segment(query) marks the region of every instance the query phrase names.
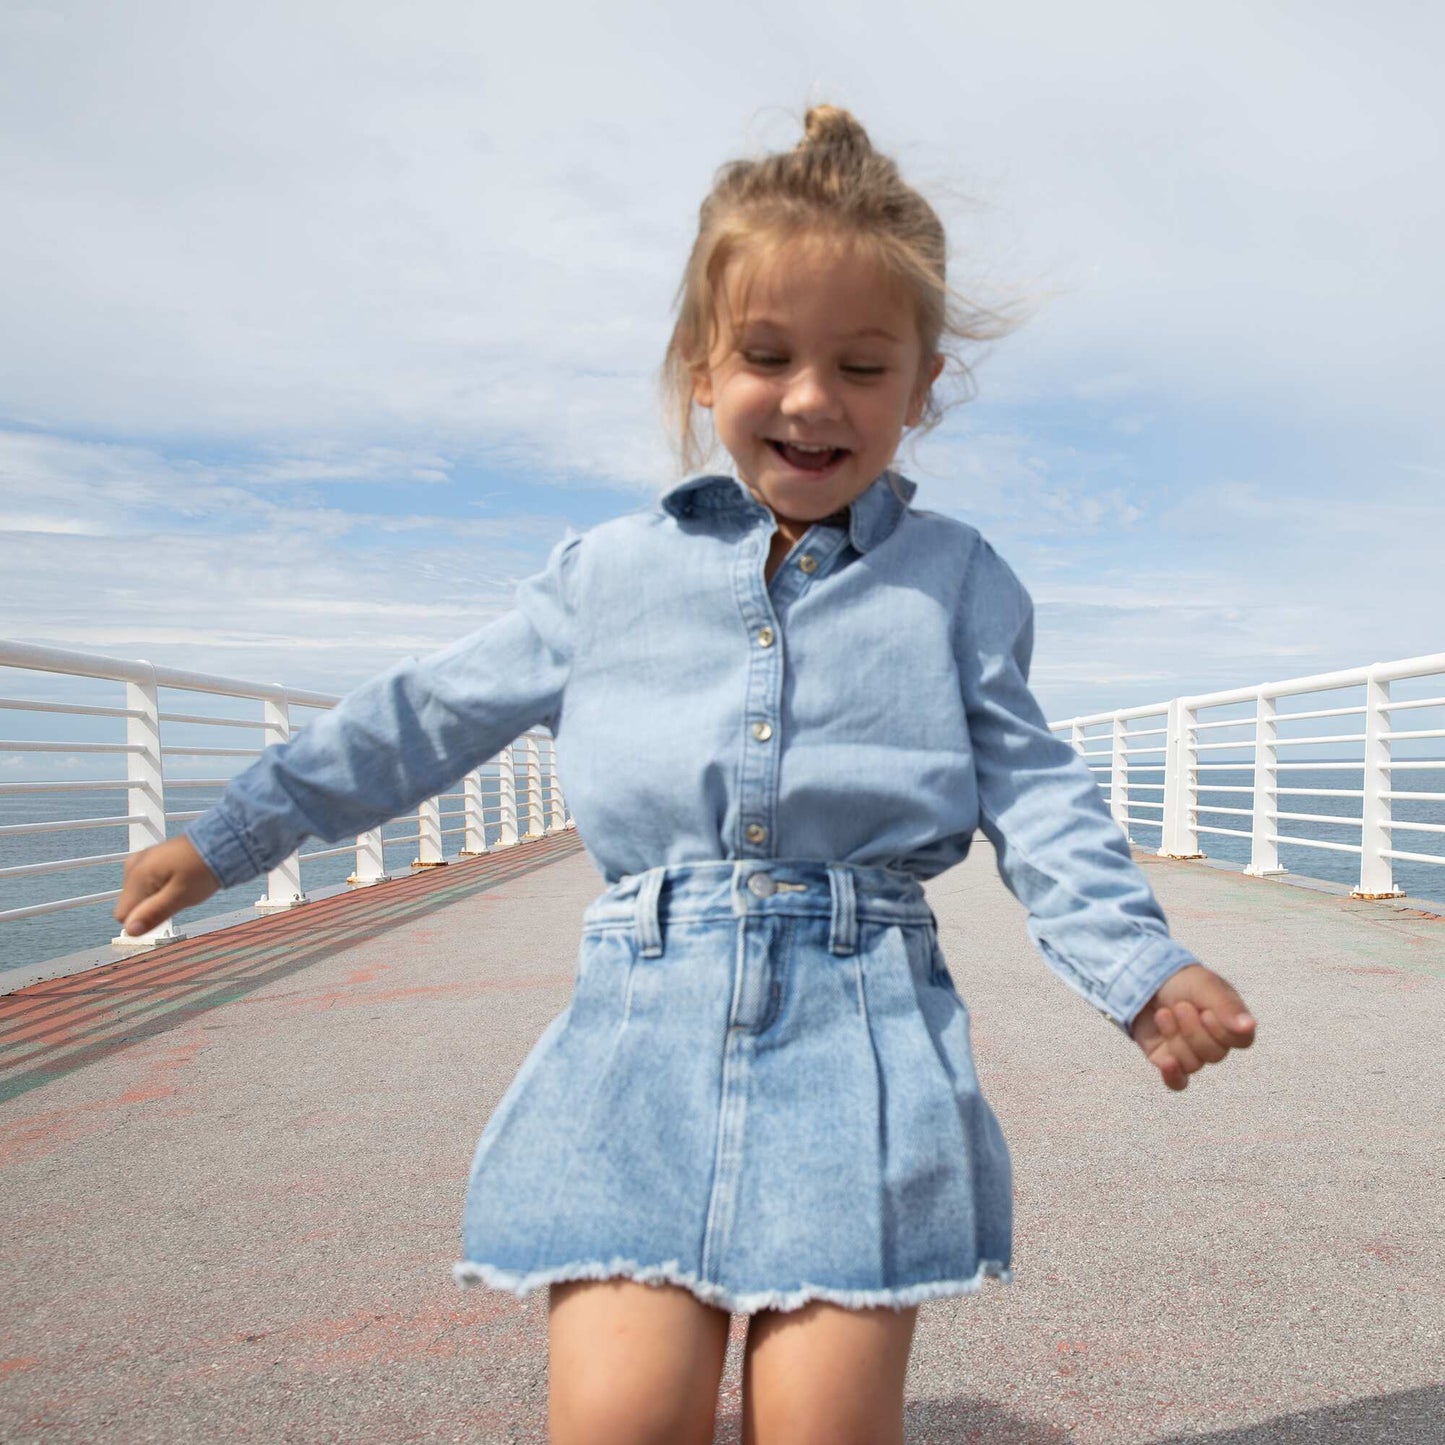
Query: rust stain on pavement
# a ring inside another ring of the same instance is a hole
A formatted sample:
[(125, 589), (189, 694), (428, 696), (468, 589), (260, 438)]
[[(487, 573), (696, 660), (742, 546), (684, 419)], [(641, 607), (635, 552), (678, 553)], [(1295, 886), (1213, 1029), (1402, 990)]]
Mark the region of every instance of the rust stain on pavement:
[[(336, 953), (581, 850), (578, 834), (568, 831), (328, 899), (121, 960), (69, 977), (44, 981), (0, 997), (0, 1104), (149, 1037), (153, 1037)], [(359, 968), (356, 983), (370, 982), (386, 965)]]
[[(0, 1168), (47, 1156), (61, 1146), (114, 1127), (116, 1113), (176, 1096), (180, 1089), (179, 1073), (190, 1066), (207, 1045), (203, 1038), (195, 1038), (154, 1048), (143, 1061), (143, 1077), (119, 1094), (82, 1105), (45, 1110), (0, 1121)], [(183, 1118), (188, 1109), (172, 1112)]]

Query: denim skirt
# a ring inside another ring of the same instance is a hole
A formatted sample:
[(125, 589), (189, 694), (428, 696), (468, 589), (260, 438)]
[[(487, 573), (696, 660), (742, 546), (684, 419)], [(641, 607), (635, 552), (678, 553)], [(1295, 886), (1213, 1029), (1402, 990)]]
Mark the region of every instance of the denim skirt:
[(572, 1001), (545, 1029), (485, 1126), (471, 1168), (457, 1281), (526, 1293), (558, 1281), (620, 1277), (685, 1287), (704, 1302), (731, 1312), (795, 1309), (816, 1298), (852, 1308), (899, 1307), (975, 1290), (987, 1276), (1009, 1279), (1012, 1203), (1010, 1159), (997, 1120), (981, 1092), (970, 1048), (968, 1012), (945, 966), (932, 913), (916, 880), (892, 870), (813, 862), (746, 860), (674, 865), (623, 878), (587, 906)]

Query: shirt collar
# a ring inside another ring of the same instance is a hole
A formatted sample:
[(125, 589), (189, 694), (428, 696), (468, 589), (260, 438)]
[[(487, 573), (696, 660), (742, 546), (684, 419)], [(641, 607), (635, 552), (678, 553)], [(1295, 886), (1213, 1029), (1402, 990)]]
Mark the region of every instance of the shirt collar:
[[(890, 470), (883, 472), (849, 507), (849, 538), (856, 550), (865, 553), (886, 539), (894, 530), (917, 490), (916, 483)], [(738, 476), (723, 474), (701, 474), (686, 478), (664, 493), (660, 505), (672, 516), (681, 518), (709, 512), (765, 511)]]

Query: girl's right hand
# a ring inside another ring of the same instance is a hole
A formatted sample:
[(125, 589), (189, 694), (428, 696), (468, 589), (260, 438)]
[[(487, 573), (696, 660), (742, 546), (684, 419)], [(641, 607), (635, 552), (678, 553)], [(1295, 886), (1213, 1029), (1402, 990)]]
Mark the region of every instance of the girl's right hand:
[(189, 839), (181, 835), (131, 855), (125, 860), (121, 893), (113, 912), (124, 933), (137, 936), (154, 929), (178, 911), (203, 901), (218, 889), (219, 883)]

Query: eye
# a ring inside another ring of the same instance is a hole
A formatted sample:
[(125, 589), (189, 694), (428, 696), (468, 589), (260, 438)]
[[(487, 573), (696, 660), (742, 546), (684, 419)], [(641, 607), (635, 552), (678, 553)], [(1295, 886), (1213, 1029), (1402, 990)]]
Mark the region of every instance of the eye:
[(849, 365), (841, 368), (853, 376), (871, 377), (883, 375), (886, 371), (886, 367), (878, 366)]
[(775, 354), (755, 351), (744, 351), (742, 355), (745, 362), (750, 365), (761, 366), (774, 366), (784, 364), (786, 358)]

